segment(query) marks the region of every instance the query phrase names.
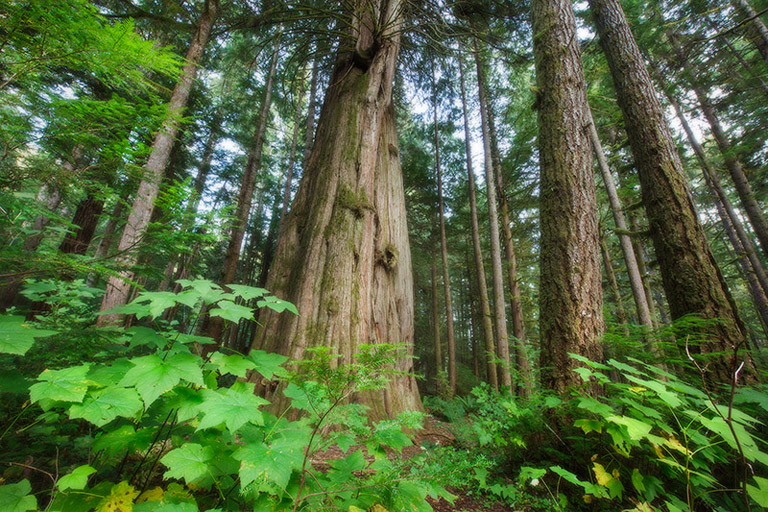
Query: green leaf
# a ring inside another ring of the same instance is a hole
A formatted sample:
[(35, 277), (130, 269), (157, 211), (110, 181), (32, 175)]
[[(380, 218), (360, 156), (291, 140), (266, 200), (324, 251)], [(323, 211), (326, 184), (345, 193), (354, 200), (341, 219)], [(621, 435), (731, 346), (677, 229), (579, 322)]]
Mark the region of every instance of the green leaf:
[(135, 366), (128, 371), (120, 383), (121, 386), (135, 386), (144, 401), (146, 408), (155, 401), (159, 396), (173, 388), (182, 379), (197, 385), (203, 385), (203, 379), (199, 356), (188, 354), (176, 354), (168, 357), (165, 361), (157, 355), (153, 354), (148, 356), (135, 358), (130, 361)]
[(36, 402), (42, 399), (67, 402), (82, 402), (89, 385), (89, 381), (86, 376), (90, 368), (90, 363), (78, 366), (57, 370), (44, 370), (37, 379), (41, 381), (30, 387), (30, 398), (32, 402)]
[(749, 484), (747, 486), (747, 490), (749, 495), (757, 502), (759, 506), (764, 507), (768, 507), (768, 479), (756, 476), (755, 475), (754, 479), (757, 484), (757, 487)]
[(296, 315), (299, 315), (298, 311), (295, 306), (291, 303), (278, 298), (273, 296), (267, 296), (257, 302), (257, 307), (266, 307), (278, 313), (283, 313), (286, 309)]
[(659, 397), (671, 408), (676, 408), (682, 404), (681, 401), (675, 393), (669, 391), (665, 385), (661, 381), (643, 379), (632, 375), (625, 374), (625, 377), (629, 380), (656, 392)]
[(26, 395), (29, 391), (31, 383), (18, 369), (8, 369), (0, 374), (0, 393), (18, 394), (22, 394)]
[(602, 403), (595, 399), (591, 397), (581, 397), (579, 400), (578, 407), (584, 409), (597, 415), (605, 417), (613, 414), (613, 409), (609, 405)]
[(93, 448), (94, 452), (103, 451), (108, 455), (114, 457), (122, 457), (127, 450), (138, 452), (145, 451), (150, 445), (158, 429), (144, 428), (136, 431), (133, 425), (124, 425), (97, 436), (93, 443)]
[(141, 346), (149, 346), (158, 349), (163, 349), (168, 343), (169, 340), (153, 329), (137, 326), (129, 328), (126, 332), (132, 335), (130, 342), (130, 348), (135, 348)]
[(354, 472), (364, 470), (366, 463), (363, 453), (360, 449), (341, 459), (333, 460), (329, 463), (334, 471), (343, 476), (344, 479), (349, 479)]
[(287, 371), (281, 365), (288, 361), (288, 357), (281, 355), (272, 353), (268, 353), (262, 350), (251, 350), (247, 357), (251, 361), (255, 364), (255, 370), (264, 377), (270, 381), (275, 375), (280, 376), (287, 376)]
[(0, 353), (7, 353), (17, 355), (24, 355), (31, 347), (35, 338), (50, 336), (57, 333), (57, 331), (37, 329), (25, 321), (24, 316), (18, 315), (4, 315), (0, 317)]
[(378, 442), (399, 452), (403, 447), (410, 446), (413, 444), (409, 437), (404, 433), (402, 431), (399, 424), (393, 420), (383, 420), (376, 424), (374, 431), (374, 437)]
[(28, 480), (25, 479), (15, 484), (7, 484), (0, 486), (0, 509), (4, 512), (25, 512), (37, 509), (37, 502), (34, 496), (30, 494), (31, 490), (31, 486)]
[(653, 425), (625, 416), (608, 416), (606, 420), (616, 424), (623, 425), (627, 427), (628, 432), (630, 439), (637, 441), (647, 437)]
[(262, 405), (268, 404), (268, 401), (254, 394), (254, 384), (238, 382), (230, 388), (215, 391), (206, 389), (202, 391), (204, 399), (202, 410), (205, 414), (199, 425), (198, 430), (214, 427), (224, 423), (232, 434), (249, 421), (259, 425), (263, 425), (263, 414), (257, 409)]
[(268, 290), (262, 288), (243, 285), (235, 284), (228, 284), (227, 287), (237, 296), (245, 300), (249, 300), (254, 298), (261, 297), (268, 293)]
[(229, 355), (225, 355), (220, 352), (214, 352), (210, 358), (210, 362), (217, 367), (217, 368), (222, 375), (229, 373), (241, 378), (245, 378), (249, 370), (255, 369), (257, 365), (251, 358), (247, 358), (237, 354)]
[(133, 302), (140, 304), (146, 304), (146, 309), (144, 314), (137, 314), (138, 319), (148, 315), (152, 318), (157, 318), (161, 316), (165, 310), (174, 306), (177, 302), (175, 293), (171, 292), (141, 292)]
[(230, 301), (222, 300), (217, 303), (218, 307), (210, 310), (209, 313), (210, 316), (220, 317), (231, 322), (236, 323), (243, 319), (254, 320), (253, 312), (252, 308), (236, 304)]
[(301, 437), (291, 438), (282, 437), (269, 444), (249, 444), (239, 449), (233, 453), (233, 457), (241, 462), (239, 473), (243, 490), (254, 481), (263, 479), (273, 483), (285, 491), (289, 483), (292, 472), (301, 469), (304, 459), (304, 444), (299, 441)]
[(76, 468), (70, 473), (60, 478), (57, 483), (58, 488), (61, 492), (68, 489), (83, 490), (87, 484), (88, 476), (96, 472), (96, 469), (89, 465), (83, 465)]
[(143, 404), (136, 390), (128, 388), (110, 387), (104, 389), (90, 392), (82, 404), (74, 404), (69, 411), (70, 418), (82, 418), (100, 427), (119, 417), (131, 418), (142, 409)]
[(207, 475), (208, 471), (208, 461), (212, 460), (214, 456), (213, 448), (209, 446), (204, 446), (193, 443), (186, 443), (182, 447), (172, 450), (160, 459), (160, 462), (170, 469), (163, 474), (167, 478), (179, 478), (183, 479), (188, 483), (193, 482)]
[(638, 492), (639, 493), (643, 493), (645, 490), (644, 480), (642, 475), (637, 468), (634, 468), (631, 476), (631, 480), (633, 485)]
[(213, 303), (219, 300), (227, 294), (221, 289), (221, 287), (210, 281), (206, 280), (188, 280), (183, 279), (175, 281), (185, 288), (191, 288), (197, 292), (200, 299), (207, 303)]

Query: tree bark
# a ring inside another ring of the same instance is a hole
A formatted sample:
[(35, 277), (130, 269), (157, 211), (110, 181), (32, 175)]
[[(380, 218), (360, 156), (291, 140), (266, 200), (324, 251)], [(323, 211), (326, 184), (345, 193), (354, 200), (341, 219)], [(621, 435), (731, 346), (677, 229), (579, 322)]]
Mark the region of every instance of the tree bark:
[(480, 238), (476, 196), (476, 189), (471, 150), (471, 139), (467, 109), (466, 91), (463, 70), (463, 63), (460, 57), (459, 65), (465, 140), (465, 150), (468, 180), (468, 191), (470, 207), (470, 213), (472, 232), (472, 243), (478, 283), (478, 293), (481, 309), (481, 317), (487, 366), (487, 382), (493, 390), (498, 390), (498, 379), (497, 368), (494, 362), (496, 352), (495, 347), (493, 326)]
[(592, 166), (593, 161), (588, 129), (586, 90), (572, 4), (567, 0), (533, 0), (532, 7), (534, 55), (536, 68), (538, 121), (539, 128), (538, 141), (541, 174), (541, 250), (540, 319), (542, 383), (544, 387), (562, 393), (570, 386), (581, 384), (581, 378), (572, 370), (581, 363), (569, 357), (568, 353), (575, 353), (599, 362), (603, 357), (601, 338), (603, 330), (601, 274), (595, 184)]
[(609, 200), (622, 251), (624, 258), (638, 317), (638, 323), (649, 329), (653, 329), (653, 322), (638, 263), (632, 244), (631, 237), (626, 233), (629, 231), (613, 177), (604, 153), (590, 109), (588, 113), (590, 121), (590, 136), (593, 149), (598, 163)]
[[(685, 181), (683, 167), (646, 67), (618, 0), (589, 0), (602, 47), (607, 58), (640, 179), (642, 195), (669, 305), (674, 320), (691, 313), (711, 322), (697, 330), (703, 339), (701, 343), (690, 347), (692, 352), (723, 352), (731, 355), (716, 356), (709, 364), (708, 378), (714, 383), (729, 382), (739, 363), (733, 354), (737, 349), (748, 348), (742, 325), (726, 284), (710, 250)], [(748, 356), (749, 363), (743, 375), (753, 374), (754, 368)]]
[(439, 222), (443, 285), (446, 314), (446, 338), (448, 353), (448, 375), (450, 396), (455, 395), (457, 378), (456, 365), (456, 351), (451, 291), (450, 272), (448, 261), (447, 239), (446, 235), (442, 181), (442, 175), (440, 153), (436, 81), (433, 58), (432, 63), (433, 123), (435, 158), (435, 166), (437, 186)]
[[(301, 316), (263, 310), (258, 318), (261, 326), (252, 347), (285, 354), (293, 361), (308, 357), (307, 349), (316, 346), (332, 346), (344, 362), (352, 361), (361, 344), (404, 343), (405, 356), (397, 362), (394, 369), (406, 372), (383, 389), (365, 393), (357, 399), (368, 406), (371, 420), (394, 416), (403, 411), (422, 408), (416, 381), (410, 374), (413, 367), (413, 283), (403, 187), (392, 94), (403, 5), (398, 0), (374, 2), (358, 0), (351, 4), (351, 26), (343, 37), (318, 124), (315, 142), (295, 199), (281, 233), (267, 286), (274, 294), (295, 304)], [(278, 408), (285, 402), (279, 393), (266, 393)], [(380, 20), (388, 20), (384, 26), (379, 26)]]
[(507, 388), (508, 393), (512, 391), (511, 369), (506, 312), (506, 304), (503, 281), (504, 280), (501, 259), (500, 236), (496, 192), (496, 184), (491, 154), (487, 104), (484, 85), (485, 81), (479, 48), (475, 45), (475, 59), (478, 81), (478, 92), (484, 152), (484, 164), (490, 232), (490, 252), (492, 267), (492, 277), (494, 301), (494, 310), (497, 353), (502, 362), (501, 367), (501, 385)]
[(76, 229), (67, 233), (64, 238), (59, 247), (60, 251), (67, 254), (75, 254), (84, 255), (87, 251), (95, 232), (98, 223), (99, 217), (103, 211), (104, 205), (104, 201), (96, 198), (90, 192), (85, 199), (79, 202), (74, 214), (72, 222)]
[(431, 258), (431, 270), (432, 306), (431, 310), (432, 316), (433, 338), (435, 365), (435, 380), (436, 386), (435, 391), (439, 394), (438, 386), (440, 379), (440, 374), (443, 370), (443, 361), (441, 335), (440, 322), (438, 288), (438, 278), (437, 273), (436, 258)]
[[(186, 107), (192, 85), (218, 13), (219, 0), (206, 0), (204, 9), (186, 56), (186, 63), (182, 69), (179, 80), (173, 90), (169, 104), (169, 112), (153, 142), (149, 158), (144, 167), (145, 174), (140, 184), (118, 247), (120, 254), (119, 261), (125, 269), (118, 275), (110, 278), (99, 311), (106, 311), (128, 302), (133, 274), (128, 268), (136, 263), (137, 255), (136, 248), (140, 244), (149, 223), (161, 182), (165, 172), (179, 127), (181, 115)], [(117, 324), (121, 321), (122, 315), (117, 314), (99, 315), (97, 325), (102, 326)]]

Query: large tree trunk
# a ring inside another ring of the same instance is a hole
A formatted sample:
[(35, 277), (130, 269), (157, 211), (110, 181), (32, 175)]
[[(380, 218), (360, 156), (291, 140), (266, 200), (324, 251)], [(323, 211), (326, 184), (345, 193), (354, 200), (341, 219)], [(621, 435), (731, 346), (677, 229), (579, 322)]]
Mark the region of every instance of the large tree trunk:
[(79, 202), (74, 214), (72, 222), (76, 229), (67, 233), (60, 245), (59, 249), (62, 253), (84, 255), (87, 251), (95, 232), (98, 223), (99, 217), (103, 211), (104, 205), (104, 201), (96, 198), (89, 193), (86, 198)]
[(510, 367), (511, 363), (510, 358), (506, 312), (506, 302), (503, 283), (504, 279), (501, 259), (500, 238), (496, 192), (496, 184), (492, 161), (488, 120), (488, 111), (484, 85), (483, 67), (478, 46), (475, 45), (475, 59), (478, 81), (479, 110), (480, 108), (484, 154), (484, 162), (490, 232), (490, 251), (492, 267), (492, 276), (494, 303), (494, 311), (496, 334), (496, 346), (501, 362), (501, 385), (512, 391), (512, 384)]
[(638, 317), (638, 322), (649, 329), (653, 329), (653, 322), (640, 271), (630, 237), (628, 233), (628, 228), (621, 203), (612, 174), (605, 156), (590, 109), (589, 115), (590, 119), (590, 137), (592, 145), (601, 173), (611, 207), (615, 225), (618, 231), (620, 245), (625, 262)]
[(483, 83), (488, 99), (488, 109), (487, 109), (492, 161), (497, 186), (499, 205), (499, 212), (501, 217), (502, 237), (506, 267), (506, 272), (510, 302), (510, 313), (512, 324), (515, 347), (517, 369), (519, 376), (519, 380), (517, 384), (517, 394), (524, 397), (529, 396), (533, 388), (533, 378), (531, 373), (526, 340), (522, 302), (517, 271), (517, 262), (512, 233), (510, 216), (505, 184), (501, 166), (493, 105), (489, 88)]
[(468, 180), (468, 193), (469, 197), (473, 252), (477, 276), (478, 288), (478, 293), (481, 309), (481, 321), (487, 365), (487, 382), (493, 390), (498, 390), (498, 382), (497, 365), (493, 362), (496, 353), (495, 348), (493, 326), (480, 239), (476, 195), (475, 177), (472, 162), (471, 139), (467, 109), (466, 92), (463, 70), (463, 63), (460, 57), (459, 64), (465, 139), (465, 151)]
[(433, 118), (435, 161), (438, 201), (439, 226), (444, 295), (446, 314), (446, 338), (448, 353), (448, 370), (449, 390), (452, 397), (456, 392), (457, 373), (456, 368), (456, 352), (451, 291), (450, 272), (448, 264), (448, 255), (445, 222), (440, 151), (438, 118), (437, 97), (437, 92), (435, 80), (434, 60), (432, 60)]
[[(316, 346), (332, 346), (346, 363), (352, 361), (361, 344), (404, 343), (407, 356), (398, 361), (395, 369), (409, 373), (413, 370), (413, 280), (392, 91), (398, 51), (402, 3), (395, 1), (356, 1), (348, 35), (343, 38), (320, 116), (315, 143), (295, 199), (281, 233), (267, 286), (274, 294), (295, 304), (301, 316), (263, 310), (259, 318), (261, 326), (252, 347), (281, 353), (296, 361), (308, 357), (307, 349)], [(397, 377), (385, 388), (359, 397), (370, 409), (370, 418), (379, 419), (422, 407), (415, 379), (409, 375)], [(269, 397), (279, 408), (285, 400), (276, 393)], [(381, 20), (386, 20), (386, 26), (378, 28)]]
[[(199, 64), (218, 13), (219, 0), (206, 0), (205, 7), (198, 24), (197, 30), (186, 55), (186, 63), (183, 68), (179, 79), (172, 93), (169, 105), (169, 113), (154, 140), (149, 158), (144, 167), (144, 176), (140, 184), (118, 247), (120, 255), (119, 262), (126, 268), (118, 275), (110, 278), (101, 306), (100, 311), (106, 311), (128, 302), (133, 274), (129, 269), (137, 260), (137, 247), (141, 242), (151, 218), (160, 184), (164, 176), (180, 123), (181, 115), (186, 107)], [(122, 315), (116, 314), (100, 315), (97, 322), (101, 326), (115, 324), (121, 321)]]
[(569, 353), (579, 354), (599, 363), (603, 357), (601, 339), (603, 328), (601, 274), (595, 184), (592, 166), (593, 162), (589, 136), (586, 90), (572, 5), (569, 0), (533, 0), (532, 5), (539, 133), (538, 139), (541, 173), (541, 252), (540, 317), (542, 382), (545, 388), (563, 392), (570, 386), (579, 384), (582, 380), (572, 369), (581, 364), (569, 357)]
[[(742, 325), (721, 273), (710, 250), (685, 181), (683, 167), (649, 75), (618, 0), (590, 0), (601, 44), (608, 61), (641, 183), (642, 195), (669, 305), (674, 320), (690, 313), (713, 322), (698, 329), (704, 340), (691, 348), (691, 352), (717, 352), (731, 354), (718, 356), (710, 362), (708, 376), (712, 382), (722, 383), (730, 380), (739, 363), (733, 353), (736, 349), (748, 348)], [(744, 374), (753, 374), (754, 368), (750, 360)]]

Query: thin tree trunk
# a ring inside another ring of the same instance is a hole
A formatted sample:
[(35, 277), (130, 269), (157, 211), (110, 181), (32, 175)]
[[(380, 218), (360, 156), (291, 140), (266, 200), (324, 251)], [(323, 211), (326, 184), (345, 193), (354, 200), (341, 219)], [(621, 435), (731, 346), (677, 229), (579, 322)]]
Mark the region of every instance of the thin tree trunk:
[(697, 98), (704, 116), (708, 124), (730, 174), (744, 210), (755, 233), (764, 254), (768, 257), (768, 222), (760, 206), (755, 198), (751, 185), (728, 137), (722, 127), (715, 109), (704, 88), (697, 83), (695, 72), (683, 51), (677, 44), (677, 38), (674, 34), (668, 33), (668, 38), (674, 46), (676, 54), (685, 72), (691, 77), (690, 84)]
[(234, 224), (230, 235), (222, 272), (221, 284), (229, 284), (234, 282), (237, 267), (248, 217), (251, 208), (257, 175), (261, 164), (261, 158), (271, 105), (272, 91), (279, 55), (280, 33), (275, 39), (275, 45), (265, 86), (265, 91), (259, 115), (259, 123), (254, 135), (238, 198)]
[(748, 0), (732, 0), (731, 2), (735, 9), (740, 12), (743, 18), (751, 20), (748, 23), (748, 33), (750, 41), (752, 42), (766, 63), (768, 63), (768, 29)]
[(533, 0), (531, 8), (532, 13), (537, 87), (538, 141), (541, 175), (540, 195), (541, 245), (540, 325), (542, 382), (544, 387), (562, 393), (570, 386), (580, 384), (581, 378), (572, 370), (581, 363), (569, 357), (569, 352), (600, 362), (603, 358), (603, 348), (600, 339), (603, 332), (602, 289), (596, 195), (593, 171), (593, 156), (589, 140), (586, 89), (572, 3), (568, 0)]
[(293, 170), (295, 162), (299, 131), (303, 102), (305, 77), (302, 77), (297, 94), (297, 103), (293, 129), (292, 133), (291, 144), (284, 188), (282, 205), (279, 217), (279, 224), (281, 226), (289, 208), (291, 197), (291, 191), (293, 180)]
[(320, 58), (316, 56), (313, 63), (310, 85), (307, 115), (303, 164), (303, 168), (306, 168), (310, 156), (313, 149), (315, 134), (316, 99), (318, 83), (318, 75)]
[[(193, 82), (206, 45), (208, 41), (218, 13), (219, 0), (206, 0), (205, 7), (186, 56), (186, 63), (183, 68), (179, 80), (173, 90), (169, 105), (169, 113), (154, 140), (149, 158), (144, 167), (145, 174), (140, 184), (118, 247), (120, 253), (119, 262), (126, 268), (118, 275), (110, 278), (101, 306), (100, 311), (107, 311), (128, 301), (133, 273), (128, 269), (136, 263), (137, 256), (136, 249), (145, 234), (168, 162), (180, 124), (181, 115), (186, 107)], [(122, 315), (116, 314), (100, 315), (96, 324), (100, 326), (116, 324), (121, 321)]]
[(638, 317), (639, 324), (651, 329), (653, 328), (653, 322), (638, 263), (632, 244), (631, 237), (627, 234), (628, 228), (614, 180), (603, 150), (590, 109), (588, 107), (590, 123), (589, 129), (592, 146), (599, 166), (611, 207), (615, 225), (618, 231), (620, 245), (625, 262)]
[[(403, 6), (399, 0), (379, 1), (357, 0), (347, 5), (353, 10), (348, 34), (343, 35), (317, 128), (316, 139), (294, 202), (285, 220), (266, 287), (276, 295), (295, 304), (301, 316), (261, 309), (259, 331), (252, 347), (284, 354), (294, 361), (308, 357), (307, 348), (318, 346), (333, 347), (343, 362), (351, 362), (362, 344), (403, 343), (404, 355), (393, 368), (406, 373), (393, 379), (384, 389), (363, 393), (356, 399), (369, 406), (369, 417), (375, 420), (422, 408), (416, 381), (412, 376), (413, 322), (413, 279), (392, 91), (399, 47), (399, 34)], [(279, 386), (267, 395), (277, 409), (286, 405)], [(371, 32), (380, 19), (389, 21), (381, 32)]]
[(451, 291), (450, 272), (448, 261), (447, 239), (446, 235), (442, 181), (437, 103), (437, 90), (435, 81), (434, 58), (432, 61), (433, 123), (435, 158), (435, 166), (437, 185), (440, 242), (441, 248), (442, 273), (446, 314), (446, 337), (448, 353), (448, 375), (450, 396), (455, 395), (457, 378), (456, 365), (456, 351)]
[(431, 313), (432, 315), (433, 339), (435, 363), (435, 389), (438, 395), (440, 391), (438, 387), (440, 379), (440, 374), (443, 370), (443, 361), (440, 323), (439, 316), (438, 278), (437, 273), (436, 258), (431, 258), (431, 273), (432, 303)]
[[(118, 225), (122, 218), (123, 212), (125, 208), (125, 203), (118, 199), (109, 217), (94, 254), (94, 260), (100, 261), (107, 256), (115, 239), (115, 235)], [(98, 278), (98, 274), (92, 271), (86, 279), (86, 286), (91, 287), (95, 285)]]
[[(685, 181), (682, 163), (644, 62), (618, 0), (589, 0), (604, 53), (607, 58), (640, 179), (643, 199), (670, 309), (674, 320), (691, 313), (707, 320), (719, 320), (699, 329), (708, 339), (690, 348), (692, 352), (710, 352), (732, 354), (739, 349), (748, 348), (744, 330), (725, 282), (711, 252)], [(729, 382), (740, 362), (732, 355), (719, 355), (710, 361), (708, 377), (712, 383)], [(754, 375), (754, 366), (747, 354), (748, 363), (742, 375)], [(688, 348), (687, 338), (680, 341)]]
[(642, 278), (643, 287), (647, 303), (654, 328), (658, 327), (657, 315), (654, 297), (652, 290), (650, 272), (646, 264), (646, 251), (641, 239), (639, 227), (634, 217), (630, 214), (628, 217), (630, 231), (634, 234), (630, 238), (641, 278)]
[(626, 325), (628, 321), (621, 294), (613, 268), (612, 261), (607, 245), (603, 236), (601, 234), (600, 241), (600, 248), (602, 257), (603, 267), (605, 271), (609, 286), (614, 296), (614, 300), (616, 303), (616, 318), (620, 324), (622, 324), (625, 334), (629, 334)]
[(519, 375), (519, 379), (516, 391), (521, 397), (528, 397), (533, 387), (533, 378), (531, 373), (526, 341), (521, 293), (518, 280), (516, 255), (514, 247), (509, 210), (503, 174), (501, 167), (495, 121), (490, 91), (485, 82), (483, 86), (489, 99), (488, 120), (492, 161), (495, 173), (502, 227), (503, 231), (502, 236), (506, 265), (510, 302), (510, 312), (515, 340), (516, 365)]
[(501, 260), (500, 237), (496, 192), (496, 184), (491, 154), (487, 104), (485, 95), (483, 67), (479, 50), (476, 44), (475, 49), (475, 62), (477, 71), (479, 104), (480, 110), (485, 161), (484, 165), (490, 230), (490, 253), (492, 265), (492, 277), (494, 301), (494, 312), (496, 332), (496, 346), (498, 355), (502, 362), (501, 367), (501, 385), (507, 388), (507, 392), (512, 392), (511, 367), (508, 337), (506, 311), (506, 303), (503, 283), (504, 279)]
[(467, 167), (471, 225), (472, 229), (472, 240), (477, 277), (479, 297), (481, 308), (483, 332), (487, 366), (487, 379), (491, 389), (498, 390), (498, 382), (497, 367), (494, 362), (496, 351), (495, 352), (494, 334), (484, 266), (480, 239), (476, 197), (476, 189), (474, 172), (472, 164), (471, 140), (467, 110), (466, 91), (463, 70), (463, 63), (460, 57), (459, 64), (465, 139), (465, 151)]

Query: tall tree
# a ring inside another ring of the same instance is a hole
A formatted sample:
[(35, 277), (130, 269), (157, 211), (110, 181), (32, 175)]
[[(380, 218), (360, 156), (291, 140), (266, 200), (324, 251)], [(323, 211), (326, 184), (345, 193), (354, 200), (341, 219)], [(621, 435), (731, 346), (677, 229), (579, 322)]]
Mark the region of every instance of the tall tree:
[[(297, 306), (300, 317), (263, 311), (258, 320), (262, 325), (252, 346), (286, 355), (295, 360), (306, 358), (308, 347), (332, 346), (345, 361), (351, 361), (361, 344), (405, 343), (406, 356), (395, 364), (398, 370), (410, 373), (413, 336), (413, 280), (392, 93), (404, 4), (398, 0), (384, 1), (357, 0), (343, 4), (344, 31), (318, 124), (315, 142), (291, 210), (286, 217), (267, 282), (267, 289)], [(362, 395), (359, 399), (369, 406), (372, 418), (390, 417), (402, 411), (422, 408), (414, 377), (405, 375), (395, 378), (388, 388)], [(283, 398), (276, 394), (271, 398), (280, 404)]]
[[(674, 320), (690, 313), (712, 321), (701, 328), (702, 342), (691, 347), (691, 351), (733, 353), (734, 349), (746, 348), (746, 338), (734, 304), (702, 229), (684, 177), (683, 167), (666, 120), (643, 59), (618, 0), (589, 0), (603, 51), (607, 58), (640, 180), (643, 200), (668, 302)], [(733, 356), (723, 355), (710, 362), (708, 377), (715, 382), (728, 382), (739, 364)], [(753, 366), (749, 364), (745, 374), (749, 374)]]
[(491, 151), (488, 112), (483, 65), (479, 46), (475, 44), (475, 60), (477, 72), (479, 106), (480, 112), (484, 154), (484, 164), (490, 232), (490, 252), (492, 267), (492, 274), (496, 343), (498, 355), (502, 362), (500, 369), (501, 373), (501, 385), (505, 387), (510, 391), (512, 386), (506, 310), (506, 300), (504, 290), (504, 281), (501, 258), (499, 221), (493, 161)]
[[(146, 232), (163, 177), (171, 154), (179, 127), (200, 62), (209, 39), (219, 10), (219, 0), (206, 0), (196, 30), (186, 56), (186, 62), (171, 95), (168, 114), (154, 140), (149, 157), (144, 167), (144, 174), (131, 209), (118, 246), (120, 264), (127, 268), (117, 275), (110, 278), (102, 302), (100, 311), (106, 311), (128, 302), (133, 274), (129, 268), (137, 259), (136, 248)], [(122, 315), (114, 314), (99, 316), (98, 323), (101, 326), (113, 324), (120, 321)]]
[(578, 384), (581, 379), (572, 370), (578, 363), (567, 355), (572, 352), (598, 362), (604, 357), (600, 339), (603, 329), (601, 276), (595, 184), (592, 167), (593, 160), (588, 132), (589, 118), (587, 112), (586, 90), (572, 4), (569, 0), (533, 0), (531, 6), (533, 25), (539, 133), (538, 142), (541, 173), (540, 198), (541, 242), (540, 322), (542, 383), (546, 388), (562, 392), (569, 386)]
[(459, 65), (464, 127), (465, 152), (468, 181), (468, 190), (471, 224), (473, 252), (478, 284), (478, 292), (481, 309), (481, 321), (487, 365), (487, 380), (492, 389), (498, 390), (498, 378), (497, 367), (494, 361), (496, 352), (490, 304), (487, 287), (485, 270), (480, 239), (475, 179), (472, 161), (471, 142), (471, 137), (467, 107), (466, 89), (463, 68), (463, 59), (459, 58)]
[(434, 58), (432, 58), (432, 92), (433, 120), (433, 136), (435, 155), (435, 167), (437, 187), (439, 226), (443, 284), (446, 315), (446, 338), (448, 353), (448, 370), (449, 390), (452, 396), (456, 391), (457, 374), (456, 367), (456, 350), (450, 276), (450, 270), (448, 264), (448, 251), (446, 234), (441, 162), (440, 153), (440, 134), (438, 120), (438, 97), (434, 63)]

